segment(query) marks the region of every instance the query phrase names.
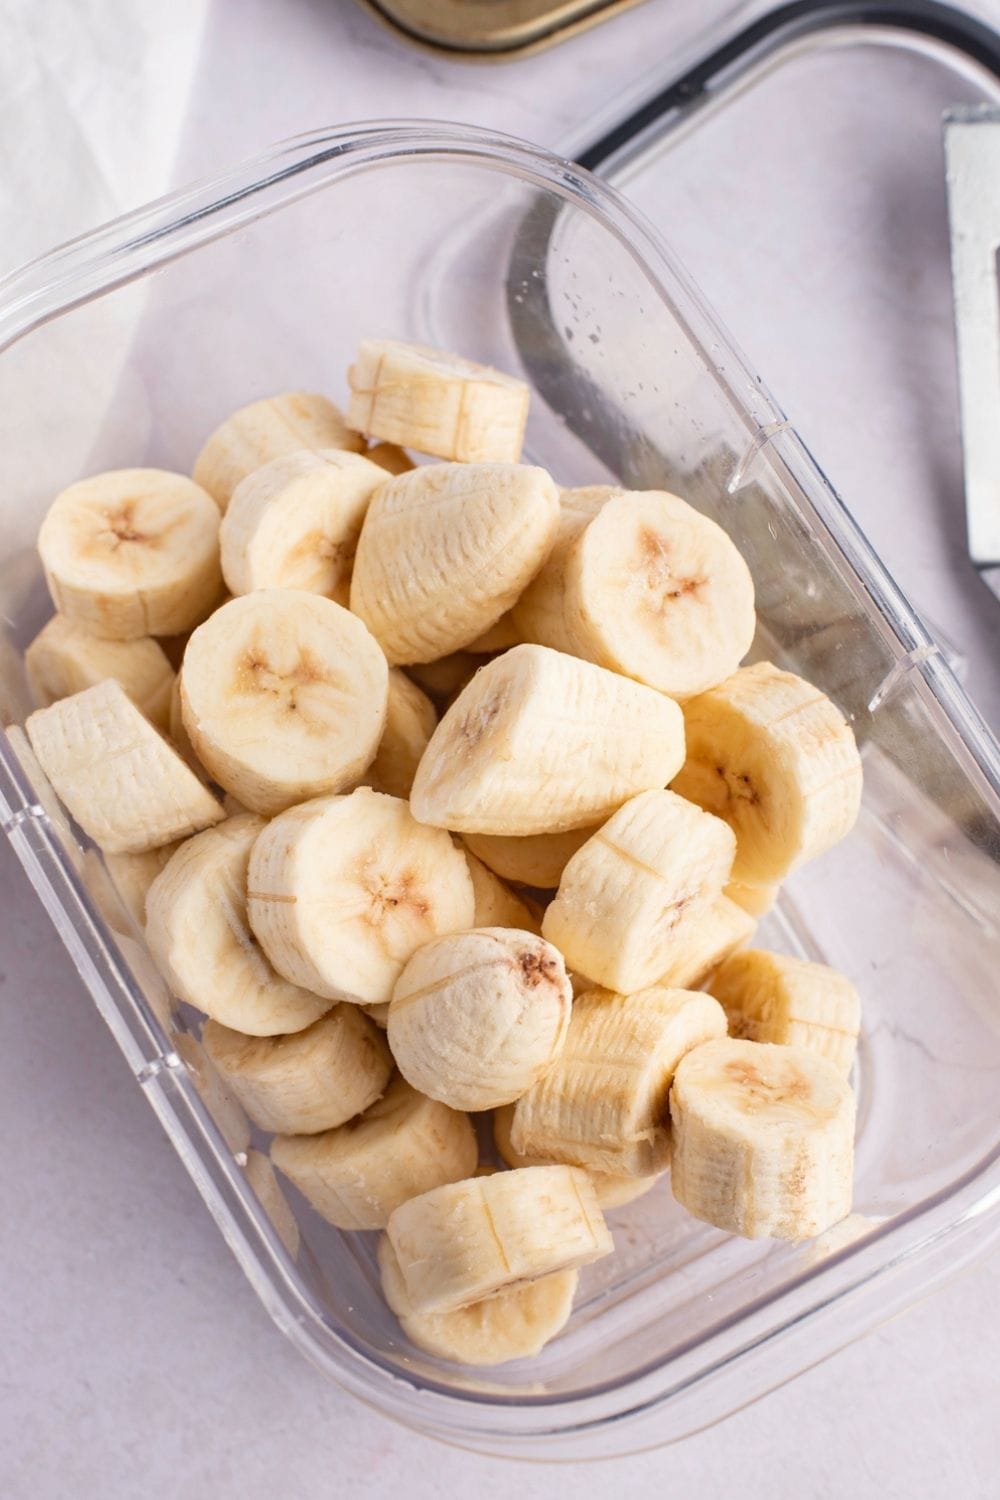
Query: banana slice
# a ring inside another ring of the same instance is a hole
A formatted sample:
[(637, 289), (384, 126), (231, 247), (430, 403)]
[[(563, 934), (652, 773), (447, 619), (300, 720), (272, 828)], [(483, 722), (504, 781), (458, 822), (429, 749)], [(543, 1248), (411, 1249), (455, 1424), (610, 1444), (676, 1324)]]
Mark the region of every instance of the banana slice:
[(563, 1053), (542, 1079), (516, 1103), (510, 1141), (516, 1152), (620, 1176), (646, 1177), (663, 1171), (669, 1163), (671, 1145), (667, 1103), (671, 1082), (679, 1062), (693, 1047), (726, 1034), (725, 1013), (713, 998), (700, 992), (654, 988), (626, 997), (606, 990), (594, 990), (576, 1000)]
[[(565, 608), (565, 576), (567, 560), (575, 543), (609, 500), (625, 493), (620, 488), (606, 485), (560, 490), (560, 517), (554, 543), (544, 564), (512, 609), (512, 622), (521, 640), (540, 644), (578, 656), (576, 637), (570, 627)], [(614, 600), (611, 607), (618, 609), (620, 601)]]
[(756, 625), (753, 582), (746, 563), (724, 530), (677, 497), (662, 491), (628, 492), (608, 499), (571, 547), (564, 566), (564, 614), (577, 654), (676, 697), (686, 698), (715, 686), (734, 672), (751, 645)]
[(492, 927), (441, 938), (422, 946), (407, 963), (394, 987), (388, 1022), (388, 1043), (402, 1075), (418, 1090), (456, 1109), (479, 1111), (514, 1101), (552, 1068), (564, 1044), (573, 997), (561, 954), (543, 939), (523, 930)]
[(375, 789), (403, 799), (408, 798), (417, 767), (437, 723), (437, 714), (433, 704), (423, 691), (397, 668), (389, 670), (386, 722), (382, 737), (368, 775)]
[[(625, 1205), (645, 1195), (663, 1176), (662, 1171), (640, 1177), (588, 1170), (598, 1203), (603, 1211)], [(516, 1103), (512, 1103), (493, 1110), (493, 1136), (495, 1148), (505, 1165), (511, 1168), (557, 1164), (550, 1158), (531, 1156), (515, 1151), (511, 1142), (511, 1133)]]
[(372, 339), (361, 342), (355, 364), (347, 371), (351, 395), (347, 413), (351, 423), (369, 436), (413, 448), (420, 452), (465, 463), (516, 462), (521, 455), (530, 394), (527, 384), (494, 369), (427, 346), (391, 340)]
[(383, 1229), (397, 1206), (432, 1189), (467, 1177), (475, 1170), (478, 1154), (475, 1132), (467, 1116), (420, 1095), (398, 1076), (380, 1100), (351, 1122), (316, 1136), (276, 1136), (271, 1145), (271, 1160), (305, 1196), (320, 1215), (338, 1228), (356, 1230)]
[(150, 638), (121, 641), (109, 640), (92, 634), (72, 621), (56, 613), (25, 650), (24, 663), (29, 686), (36, 707), (44, 707), (109, 678), (117, 680), (134, 703), (159, 730), (167, 731), (174, 672), (160, 645)]
[(628, 994), (657, 982), (668, 969), (672, 945), (682, 942), (683, 925), (717, 901), (729, 876), (736, 841), (729, 826), (669, 791), (648, 791), (626, 802), (567, 863), (556, 895), (543, 919), (543, 935), (557, 946), (573, 969), (619, 993)]
[(733, 877), (738, 882), (765, 883), (780, 881), (790, 870), (830, 848), (852, 828), (859, 812), (862, 789), (862, 768), (853, 733), (836, 706), (807, 681), (765, 662), (743, 668), (717, 687), (684, 705), (688, 758), (672, 785), (675, 791), (731, 824), (738, 838)]
[(464, 844), (481, 862), (497, 875), (518, 884), (544, 890), (557, 888), (567, 862), (597, 830), (597, 824), (561, 833), (531, 835), (522, 837), (468, 833), (463, 836)]
[(373, 759), (385, 725), (388, 678), (384, 656), (362, 623), (333, 601), (295, 590), (269, 588), (229, 601), (192, 635), (186, 650), (181, 678), (182, 718), (197, 756), (215, 780), (251, 810), (268, 816), (319, 794), (339, 791), (355, 783)]
[(748, 943), (755, 929), (756, 922), (744, 909), (722, 895), (709, 906), (691, 915), (683, 915), (676, 927), (668, 951), (668, 963), (656, 982), (661, 986), (690, 989), (705, 983), (716, 968), (736, 950)]
[(419, 821), (458, 832), (515, 835), (562, 832), (600, 822), (636, 792), (665, 785), (684, 756), (681, 710), (671, 699), (594, 665), (536, 645), (520, 645), (483, 666), (438, 724), (416, 773), (411, 795), (412, 812)]
[(67, 619), (96, 635), (121, 641), (156, 635), (170, 635), (190, 629), (209, 613), (221, 589), (218, 536), (219, 516), (210, 496), (185, 476), (155, 469), (131, 469), (103, 473), (70, 486), (56, 497), (39, 530), (38, 548), (51, 596), (57, 610)]
[(246, 1177), (276, 1232), (293, 1260), (297, 1258), (301, 1242), (300, 1232), (293, 1213), (278, 1183), (269, 1158), (260, 1151), (248, 1151), (244, 1170)]
[(726, 1011), (731, 1035), (759, 1042), (796, 1045), (824, 1056), (846, 1075), (853, 1065), (860, 1025), (860, 997), (851, 982), (841, 973), (824, 965), (762, 950), (748, 950), (729, 957), (711, 978), (711, 991)]
[(544, 470), (519, 464), (441, 464), (422, 467), (384, 482), (371, 501), (358, 544), (351, 584), (351, 610), (364, 620), (393, 664), (431, 662), (476, 640), (505, 614), (542, 564), (555, 536), (559, 512), (557, 488)]
[(394, 1066), (387, 1045), (374, 1024), (355, 1007), (340, 1004), (305, 1029), (289, 1035), (256, 1037), (237, 1032), (210, 1020), (203, 1027), (202, 1038), (206, 1051), (252, 1120), (264, 1131), (293, 1134), (311, 1134), (337, 1127), (362, 1112), (382, 1096)]
[(740, 906), (752, 916), (758, 918), (767, 914), (774, 906), (780, 890), (780, 884), (751, 884), (740, 882), (731, 882), (724, 889), (724, 897)]
[(371, 1004), (390, 999), (395, 982), (414, 951), (434, 938), (472, 927), (475, 896), (465, 857), (445, 833), (416, 824), (405, 802), (361, 787), (349, 796), (323, 798), (292, 809), (273, 820), (259, 837), (251, 858), (249, 878), (249, 918), (254, 931), (276, 969), (288, 979), (331, 999)]
[(178, 996), (223, 1025), (253, 1036), (267, 1036), (303, 1030), (330, 1009), (330, 1002), (287, 982), (271, 968), (248, 926), (246, 911), (246, 877), (251, 848), (264, 826), (262, 819), (249, 814), (234, 818), (184, 844), (148, 889), (146, 938), (152, 954)]
[(540, 924), (529, 907), (484, 865), (466, 850), (466, 858), (473, 887), (475, 907), (473, 925), (477, 928), (499, 927), (506, 928), (518, 928), (540, 936)]
[(398, 1319), (403, 1332), (415, 1346), (437, 1357), (466, 1365), (489, 1366), (536, 1355), (563, 1329), (570, 1315), (579, 1277), (576, 1269), (559, 1271), (526, 1284), (514, 1287), (449, 1313), (416, 1313), (391, 1244), (385, 1235), (380, 1240), (377, 1253), (383, 1291), (388, 1306)]
[(138, 853), (184, 837), (223, 819), (222, 807), (126, 695), (119, 682), (110, 679), (30, 714), (25, 727), (37, 759), (70, 814), (95, 843), (107, 853)]
[(372, 445), (365, 453), (365, 457), (377, 464), (387, 472), (393, 475), (397, 475), (412, 470), (415, 466), (403, 449), (397, 445), (386, 442), (381, 442)]
[(417, 1313), (448, 1313), (518, 1284), (558, 1271), (580, 1267), (612, 1252), (613, 1243), (587, 1175), (569, 1166), (529, 1167), (450, 1183), (406, 1201), (390, 1215), (387, 1231), (413, 1309)]
[(174, 1049), (184, 1062), (191, 1081), (228, 1147), (236, 1157), (248, 1152), (252, 1136), (250, 1123), (245, 1112), (211, 1061), (199, 1040), (189, 1032), (172, 1031), (171, 1038)]
[(133, 854), (106, 854), (103, 859), (107, 873), (129, 915), (140, 931), (144, 931), (146, 920), (146, 898), (150, 887), (180, 846), (177, 841), (156, 848)]
[(678, 1065), (671, 1091), (670, 1106), (674, 1145), (671, 1178), (674, 1196), (691, 1213), (721, 1229), (752, 1238), (802, 1239), (817, 1236), (851, 1211), (855, 1101), (849, 1085), (833, 1063), (806, 1049), (723, 1038), (693, 1050)]
[(468, 683), (483, 664), (482, 658), (467, 651), (458, 651), (427, 664), (414, 664), (407, 668), (405, 675), (417, 685), (441, 708), (446, 708)]
[(333, 403), (321, 395), (293, 392), (257, 401), (234, 412), (208, 438), (195, 461), (193, 477), (214, 499), (221, 510), (225, 511), (235, 488), (246, 476), (276, 458), (302, 450), (341, 449), (361, 453), (366, 446), (361, 436), (349, 427), (343, 415)]
[(229, 591), (237, 597), (258, 589), (291, 588), (331, 596), (340, 584), (347, 584), (363, 520), (373, 493), (387, 480), (386, 471), (359, 454), (337, 449), (304, 450), (277, 457), (244, 478), (234, 490), (219, 531), (222, 573)]

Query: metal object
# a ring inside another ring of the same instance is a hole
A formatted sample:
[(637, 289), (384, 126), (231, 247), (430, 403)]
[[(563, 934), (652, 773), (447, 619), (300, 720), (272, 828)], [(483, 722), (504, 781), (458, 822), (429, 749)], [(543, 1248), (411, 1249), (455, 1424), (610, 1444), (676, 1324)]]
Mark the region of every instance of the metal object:
[(497, 60), (538, 51), (637, 4), (643, 0), (359, 0), (377, 18), (418, 45), (474, 59)]
[(995, 594), (1000, 598), (1000, 111), (983, 106), (952, 110), (945, 119), (945, 142), (960, 388), (969, 556)]

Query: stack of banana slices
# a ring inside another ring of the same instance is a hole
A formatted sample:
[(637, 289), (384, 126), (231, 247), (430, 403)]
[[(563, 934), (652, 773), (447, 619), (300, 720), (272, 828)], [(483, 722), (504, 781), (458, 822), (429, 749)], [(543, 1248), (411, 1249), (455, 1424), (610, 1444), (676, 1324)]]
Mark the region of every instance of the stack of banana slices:
[(299, 1231), (272, 1169), (340, 1230), (376, 1233), (385, 1296), (409, 1341), (442, 1359), (485, 1366), (537, 1353), (567, 1322), (580, 1268), (614, 1250), (604, 1213), (647, 1193), (672, 1196), (696, 1217), (735, 1234), (797, 1239), (819, 1235), (851, 1212), (854, 1104), (849, 1078), (859, 1026), (859, 998), (848, 979), (821, 965), (749, 946), (784, 877), (849, 833), (858, 813), (863, 776), (852, 732), (833, 703), (806, 681), (765, 661), (742, 666), (756, 631), (752, 577), (731, 538), (676, 495), (609, 488), (561, 489), (543, 469), (520, 462), (530, 392), (519, 379), (422, 346), (373, 339), (359, 349), (346, 415), (317, 394), (279, 394), (236, 411), (207, 440), (190, 477), (155, 469), (123, 469), (74, 483), (53, 501), (37, 543), (56, 612), (25, 653), (36, 709), (25, 725), (36, 762), (78, 827), (93, 841), (173, 995), (205, 1016), (200, 1039), (183, 1037), (195, 1081), (226, 1115), (225, 1139), (245, 1153), (251, 1125), (272, 1139), (251, 1155), (255, 1190), (293, 1254)]

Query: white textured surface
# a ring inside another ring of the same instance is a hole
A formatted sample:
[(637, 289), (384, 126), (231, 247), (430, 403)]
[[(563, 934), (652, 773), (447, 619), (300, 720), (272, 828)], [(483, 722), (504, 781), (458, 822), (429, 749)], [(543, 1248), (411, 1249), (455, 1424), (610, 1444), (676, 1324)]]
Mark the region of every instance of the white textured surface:
[[(325, 1384), (275, 1332), (233, 1261), (90, 1002), (7, 847), (0, 847), (0, 1129), (5, 1146), (0, 1237), (0, 1492), (5, 1500), (62, 1500), (66, 1497), (169, 1500), (325, 1500), (329, 1496), (524, 1495), (686, 1493), (757, 1500), (993, 1499), (1000, 1471), (996, 1337), (1000, 1309), (1000, 1262), (995, 1258), (871, 1337), (720, 1426), (664, 1451), (595, 1467), (528, 1468), (454, 1452), (397, 1428)], [(214, 0), (187, 108), (191, 36), (178, 35), (178, 16), (193, 33), (202, 7), (92, 0), (86, 7), (102, 47), (29, 48), (22, 56), (47, 57), (45, 90), (24, 89), (4, 106), (7, 140), (41, 141), (40, 106), (64, 85), (94, 155), (92, 194), (76, 175), (72, 194), (52, 184), (23, 214), (16, 247), (24, 255), (187, 178), (223, 167), (284, 134), (379, 115), (450, 116), (555, 143), (646, 67), (654, 49), (701, 9), (698, 0), (658, 0), (546, 57), (491, 69), (439, 61), (406, 49), (344, 0)], [(900, 530), (869, 496), (864, 521), (876, 532), (897, 572), (911, 575), (925, 609), (949, 600), (948, 629), (969, 655), (980, 702), (996, 703), (997, 671), (981, 655), (999, 618), (954, 608), (963, 566), (960, 541), (943, 550), (935, 524)], [(127, 13), (137, 33), (156, 42), (156, 150), (138, 152), (137, 92), (121, 106), (129, 121), (117, 142), (107, 95), (122, 75), (98, 61)], [(170, 169), (168, 152), (183, 114), (180, 157)], [(0, 166), (0, 189), (12, 184), (7, 155)], [(845, 436), (845, 455), (857, 469), (856, 445)], [(823, 452), (835, 478), (837, 453)]]

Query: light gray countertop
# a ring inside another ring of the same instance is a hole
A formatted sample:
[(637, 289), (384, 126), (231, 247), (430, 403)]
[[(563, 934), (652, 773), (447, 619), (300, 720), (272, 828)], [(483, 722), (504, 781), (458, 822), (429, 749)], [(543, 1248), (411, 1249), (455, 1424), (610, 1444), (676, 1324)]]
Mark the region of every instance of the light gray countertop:
[[(327, 1384), (276, 1332), (239, 1271), (78, 979), (8, 847), (0, 845), (0, 1129), (5, 1146), (0, 1242), (3, 1290), (0, 1324), (0, 1494), (7, 1500), (134, 1500), (318, 1500), (322, 1497), (456, 1494), (554, 1496), (582, 1493), (740, 1495), (742, 1500), (988, 1499), (1000, 1486), (996, 1337), (1000, 1319), (1000, 1263), (995, 1256), (879, 1331), (715, 1428), (667, 1449), (595, 1467), (520, 1467), (445, 1448), (393, 1425)], [(112, 209), (229, 164), (284, 135), (348, 120), (402, 115), (461, 119), (556, 145), (643, 72), (656, 52), (700, 9), (698, 0), (655, 0), (547, 56), (491, 69), (447, 62), (407, 49), (346, 0), (184, 0), (177, 13), (205, 32), (167, 51), (187, 68), (169, 161), (110, 190)], [(969, 689), (994, 723), (1000, 706), (999, 609), (976, 596), (962, 550), (954, 448), (945, 454), (947, 516), (916, 510), (901, 527), (859, 438), (826, 406), (809, 431), (809, 404), (795, 413), (824, 464), (904, 585), (967, 659)], [(735, 330), (782, 398), (805, 366), (780, 353), (763, 304)], [(706, 229), (695, 270), (737, 317), (756, 246), (750, 241), (729, 284), (726, 253)], [(24, 253), (88, 224), (64, 221), (55, 202), (39, 208)], [(824, 351), (833, 367), (865, 355), (840, 331)], [(86, 10), (109, 25), (116, 0), (90, 0)], [(141, 5), (151, 36), (168, 24)], [(941, 444), (955, 443), (948, 415)]]

